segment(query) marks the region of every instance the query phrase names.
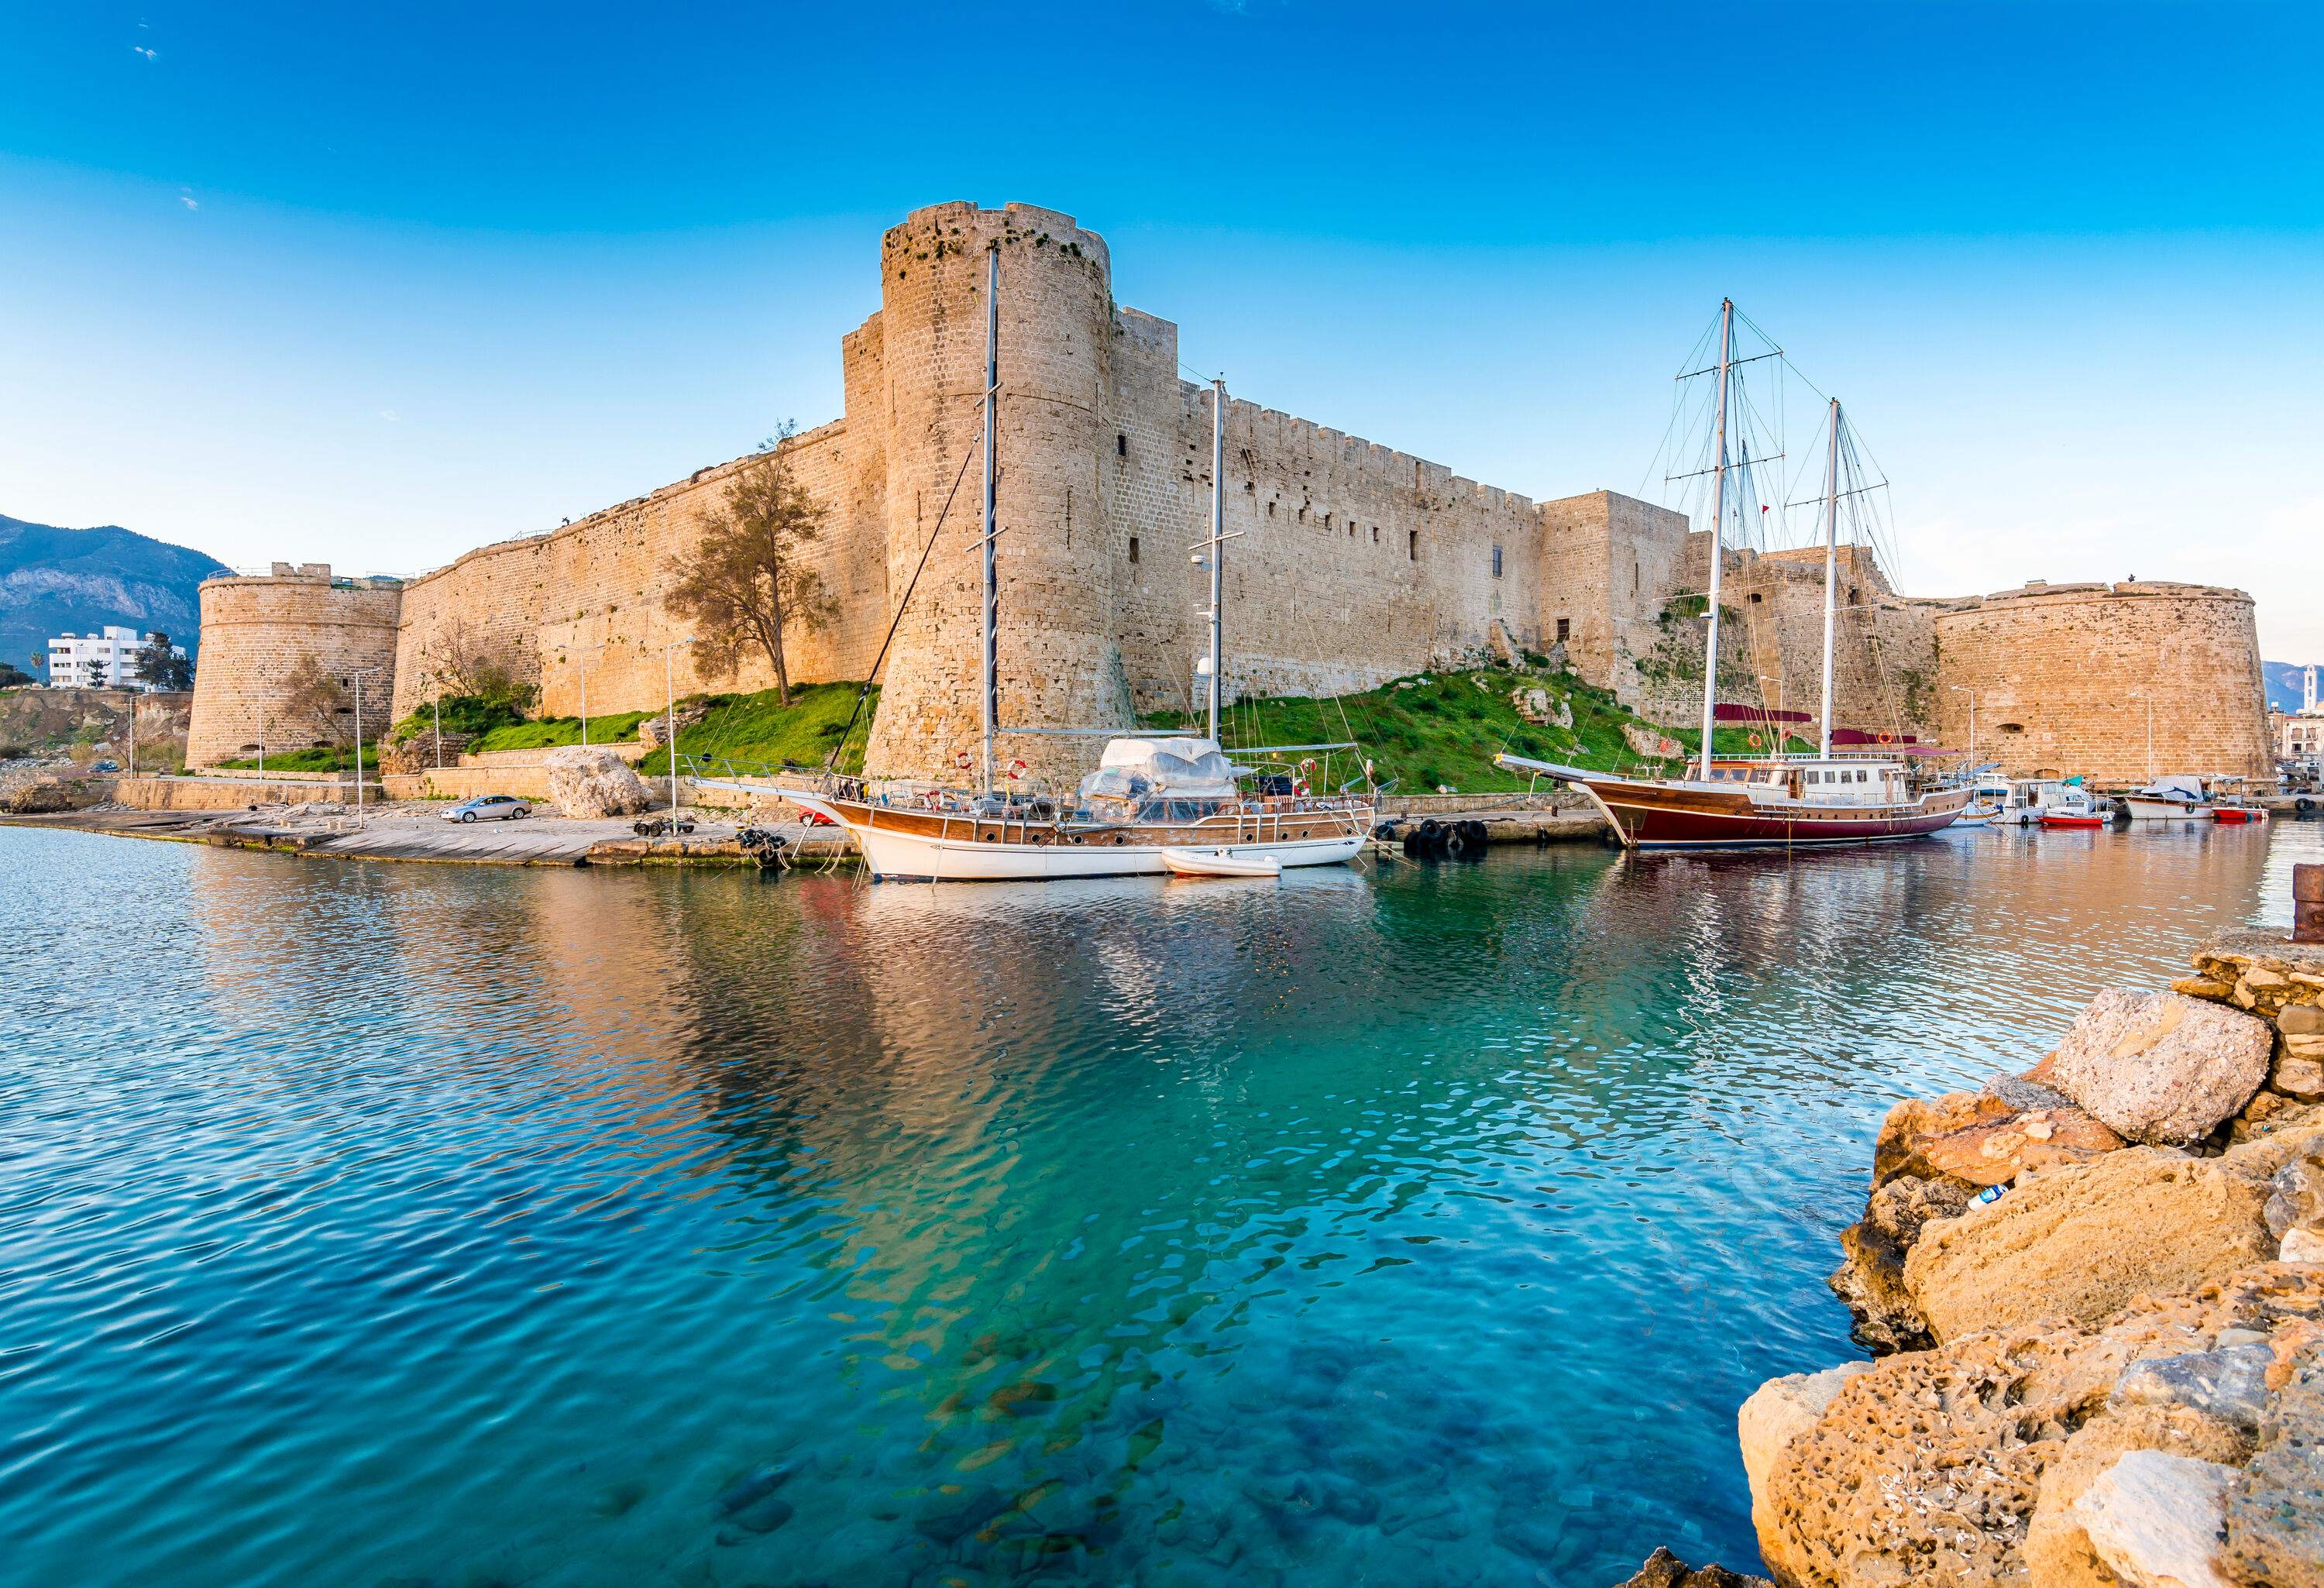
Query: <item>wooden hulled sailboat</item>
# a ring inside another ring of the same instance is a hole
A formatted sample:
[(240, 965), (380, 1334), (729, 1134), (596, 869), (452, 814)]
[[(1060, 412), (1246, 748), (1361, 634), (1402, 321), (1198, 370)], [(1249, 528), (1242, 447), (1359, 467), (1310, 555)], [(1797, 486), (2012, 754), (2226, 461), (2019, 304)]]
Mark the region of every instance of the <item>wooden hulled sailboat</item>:
[[(784, 797), (853, 834), (874, 878), (925, 880), (1033, 880), (1138, 874), (1268, 874), (1287, 868), (1344, 863), (1358, 854), (1376, 823), (1376, 801), (1368, 771), (1336, 795), (1311, 790), (1312, 758), (1297, 762), (1296, 773), (1253, 780), (1255, 768), (1236, 765), (1219, 744), (1223, 546), (1223, 450), (1225, 397), (1222, 382), (1214, 382), (1212, 528), (1195, 559), (1210, 570), (1207, 736), (1113, 735), (1100, 756), (1099, 767), (1066, 796), (1018, 789), (1023, 763), (1011, 762), (1004, 788), (995, 788), (995, 738), (1010, 734), (1074, 734), (1086, 730), (1004, 727), (997, 718), (994, 409), (999, 389), (998, 247), (988, 253), (986, 376), (982, 399), (981, 781), (975, 789), (875, 789), (860, 779), (827, 777), (813, 787), (783, 787)], [(1258, 746), (1237, 754), (1325, 756), (1353, 744)], [(977, 764), (963, 751), (961, 769)]]
[[(1888, 736), (1843, 733), (1841, 743), (1871, 741), (1872, 753), (1836, 754), (1832, 719), (1842, 416), (1837, 399), (1830, 402), (1830, 446), (1824, 497), (1825, 562), (1820, 754), (1813, 758), (1720, 759), (1713, 752), (1714, 726), (1729, 711), (1717, 700), (1723, 536), (1729, 504), (1729, 401), (1734, 376), (1734, 304), (1724, 300), (1720, 319), (1712, 469), (1713, 526), (1711, 545), (1701, 752), (1693, 776), (1671, 779), (1623, 776), (1503, 753), (1496, 761), (1506, 769), (1559, 778), (1590, 797), (1626, 847), (1689, 849), (1827, 847), (1914, 838), (1940, 831), (1959, 817), (1972, 798), (1970, 787), (1916, 789), (1909, 747), (1888, 748)], [(1747, 714), (1795, 718), (1798, 714)]]

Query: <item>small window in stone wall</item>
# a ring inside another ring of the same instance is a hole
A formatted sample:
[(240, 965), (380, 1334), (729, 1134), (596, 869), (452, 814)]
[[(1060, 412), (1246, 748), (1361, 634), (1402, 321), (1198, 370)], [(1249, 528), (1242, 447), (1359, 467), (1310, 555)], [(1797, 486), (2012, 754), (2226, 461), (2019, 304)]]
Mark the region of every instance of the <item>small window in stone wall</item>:
[(1267, 505), (1267, 511), (1268, 516), (1274, 516), (1276, 512), (1277, 503), (1271, 500)]
[(1754, 592), (1749, 595), (1749, 604), (1756, 605), (1760, 604), (1762, 600), (1761, 593)]
[(1493, 577), (1498, 578), (1503, 577), (1503, 547), (1496, 543), (1492, 548), (1491, 558), (1491, 570)]
[(1379, 540), (1379, 527), (1376, 524), (1371, 527), (1371, 539), (1373, 543), (1377, 544)]
[(1417, 561), (1417, 551), (1418, 535), (1416, 531), (1407, 531), (1407, 545), (1408, 559)]
[(1323, 525), (1327, 531), (1333, 527), (1333, 514), (1326, 512), (1323, 519)]
[(1126, 433), (1117, 433), (1117, 457), (1127, 457), (1127, 439)]
[(1571, 620), (1567, 617), (1561, 617), (1556, 620), (1556, 640), (1560, 642), (1565, 642), (1570, 637)]
[(1139, 562), (1139, 540), (1138, 536), (1130, 536), (1129, 542), (1129, 561), (1133, 564)]
[(2025, 731), (2023, 724), (2009, 722), (2005, 722), (1999, 725), (1998, 731), (2006, 734), (2021, 734)]

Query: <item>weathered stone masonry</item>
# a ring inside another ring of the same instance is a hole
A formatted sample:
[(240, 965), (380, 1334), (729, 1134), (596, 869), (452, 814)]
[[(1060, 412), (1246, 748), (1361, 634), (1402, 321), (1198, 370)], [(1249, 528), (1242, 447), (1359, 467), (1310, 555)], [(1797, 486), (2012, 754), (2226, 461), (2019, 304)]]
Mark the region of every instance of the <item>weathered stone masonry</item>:
[[(1179, 377), (1176, 325), (1112, 302), (1106, 243), (1054, 210), (954, 203), (917, 211), (881, 239), (880, 309), (842, 342), (845, 417), (797, 439), (794, 463), (828, 516), (817, 559), (840, 614), (827, 629), (793, 638), (796, 680), (864, 678), (955, 481), (959, 492), (888, 657), (868, 769), (897, 776), (936, 773), (976, 734), (978, 400), (983, 376), (987, 248), (1000, 249), (1001, 360), (997, 438), (1002, 721), (1025, 725), (1128, 726), (1135, 712), (1189, 706), (1205, 635), (1206, 576), (1188, 556), (1209, 525), (1212, 393)], [(1228, 691), (1334, 693), (1513, 648), (1546, 651), (1561, 642), (1581, 676), (1668, 720), (1691, 721), (1701, 678), (1700, 628), (1672, 618), (1672, 597), (1702, 587), (1704, 552), (1682, 514), (1604, 491), (1543, 503), (1459, 476), (1439, 465), (1240, 400), (1229, 402), (1226, 431)], [(697, 538), (737, 465), (730, 462), (549, 533), (489, 545), (360, 606), (366, 623), (389, 608), (398, 715), (429, 698), (444, 655), (488, 642), (538, 676), (545, 714), (563, 715), (601, 713), (659, 706), (666, 647), (684, 633), (660, 605), (673, 559)], [(1844, 631), (1840, 716), (1863, 725), (1927, 725), (1939, 688), (1931, 605), (1905, 600), (1852, 548), (1868, 603)], [(1819, 566), (1742, 556), (1728, 602), (1766, 606), (1729, 632), (1722, 693), (1757, 699), (1759, 674), (1793, 706), (1812, 699)], [(290, 593), (281, 630), (268, 633), (249, 579), (204, 586), (205, 686), (215, 624), (240, 629), (251, 665), (227, 667), (197, 709), (194, 758), (235, 753), (287, 657), (324, 636), (311, 589)], [(674, 656), (679, 691), (766, 688), (762, 659), (718, 673), (696, 651)], [(1020, 736), (1001, 748), (1056, 771), (1086, 752), (1086, 743)]]

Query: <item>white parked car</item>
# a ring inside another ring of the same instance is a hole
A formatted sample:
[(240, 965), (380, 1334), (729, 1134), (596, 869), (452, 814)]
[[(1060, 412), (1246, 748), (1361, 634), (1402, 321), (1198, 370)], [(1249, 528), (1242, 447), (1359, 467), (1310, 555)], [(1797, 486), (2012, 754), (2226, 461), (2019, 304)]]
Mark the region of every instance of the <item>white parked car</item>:
[(444, 813), (444, 819), (465, 824), (481, 820), (514, 819), (529, 817), (532, 812), (530, 805), (512, 796), (495, 794), (479, 797), (464, 801)]

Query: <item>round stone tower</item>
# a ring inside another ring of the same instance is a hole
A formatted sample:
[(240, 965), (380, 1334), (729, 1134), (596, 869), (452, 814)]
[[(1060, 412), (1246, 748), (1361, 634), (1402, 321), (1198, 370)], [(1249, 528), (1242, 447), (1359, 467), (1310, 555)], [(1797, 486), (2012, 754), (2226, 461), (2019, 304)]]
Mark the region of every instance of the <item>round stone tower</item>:
[[(960, 487), (896, 637), (866, 762), (871, 775), (925, 775), (980, 747), (980, 411), (986, 346), (988, 250), (999, 248), (1000, 395), (996, 413), (1000, 716), (1001, 724), (1128, 727), (1130, 694), (1111, 622), (1111, 531), (1098, 487), (1100, 449), (1108, 444), (1111, 307), (1106, 245), (1063, 214), (1015, 204), (996, 211), (958, 202), (917, 211), (883, 236), (881, 328), (890, 403), (887, 493), (890, 587), (901, 598), (956, 478)], [(1003, 734), (995, 745), (999, 763), (1018, 756), (1056, 780), (1089, 755), (1087, 741)]]
[(328, 566), (276, 564), (271, 576), (217, 576), (199, 586), (200, 650), (189, 722), (187, 763), (196, 767), (254, 755), (263, 742), (270, 752), (303, 748), (322, 737), (352, 738), (352, 717), (344, 734), (324, 735), (312, 720), (293, 720), (287, 692), (294, 674), (310, 661), (333, 679), (364, 673), (364, 736), (386, 726), (395, 660), (401, 587), (391, 580), (334, 579)]
[(1970, 703), (1975, 690), (1974, 754), (2016, 776), (2086, 774), (2101, 786), (2133, 785), (2158, 773), (2229, 773), (2264, 780), (2273, 778), (2252, 598), (2241, 590), (2166, 582), (2080, 585), (2034, 584), (1941, 610), (1933, 617), (1938, 666), (1934, 698), (1942, 743), (1971, 750)]

